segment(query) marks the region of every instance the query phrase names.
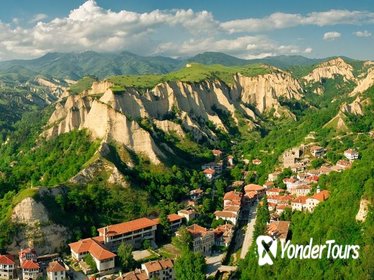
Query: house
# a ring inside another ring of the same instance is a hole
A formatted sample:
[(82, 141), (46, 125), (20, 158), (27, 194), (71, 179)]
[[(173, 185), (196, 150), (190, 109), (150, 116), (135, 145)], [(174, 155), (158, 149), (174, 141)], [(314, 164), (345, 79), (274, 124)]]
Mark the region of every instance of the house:
[(268, 181), (264, 183), (263, 186), (265, 189), (269, 189), (274, 187), (275, 183), (274, 185), (274, 182), (270, 181)]
[(352, 149), (347, 149), (349, 150), (344, 151), (344, 155), (347, 159), (351, 161), (355, 160), (359, 158), (359, 154), (356, 150)]
[(262, 186), (255, 184), (249, 184), (244, 187), (244, 190), (246, 193), (251, 191), (255, 192), (258, 196), (262, 196), (261, 195), (265, 194), (265, 192), (266, 188)]
[(31, 248), (25, 248), (27, 249), (22, 249), (19, 253), (19, 260), (21, 265), (24, 261), (29, 260), (34, 261), (32, 262), (37, 262), (37, 255), (35, 250)]
[(273, 196), (268, 196), (267, 199), (268, 203), (273, 203), (277, 205), (289, 205), (290, 201), (292, 200), (292, 196), (288, 195), (275, 195)]
[(288, 235), (290, 223), (289, 221), (276, 221), (269, 223), (266, 230), (268, 235), (274, 238), (274, 239), (278, 239), (281, 241), (286, 241)]
[(189, 222), (194, 219), (195, 219), (196, 215), (197, 215), (195, 210), (191, 209), (183, 209), (178, 211), (178, 215), (185, 218), (187, 222)]
[(230, 211), (224, 210), (220, 211), (215, 211), (214, 214), (216, 218), (216, 220), (222, 219), (222, 220), (231, 222), (234, 225), (236, 225), (238, 220), (238, 214), (239, 213)]
[(259, 159), (254, 159), (253, 161), (252, 159), (252, 164), (257, 165), (259, 165), (263, 162)]
[(305, 182), (308, 184), (313, 183), (317, 183), (319, 180), (319, 176), (317, 175), (309, 175), (304, 179), (304, 183)]
[(21, 263), (21, 266), (23, 279), (26, 279), (31, 280), (29, 279), (35, 280), (39, 278), (40, 274), (40, 267), (38, 263), (33, 261), (34, 260), (26, 260)]
[(297, 179), (293, 177), (289, 177), (291, 178), (285, 178), (283, 179), (283, 183), (286, 184), (287, 190), (288, 192), (292, 192), (292, 190), (296, 188), (298, 186), (302, 184), (302, 182)]
[(140, 248), (144, 240), (155, 241), (155, 235), (157, 228), (157, 221), (145, 217), (134, 220), (104, 227), (98, 229), (99, 236), (103, 238), (104, 243), (111, 251), (116, 251), (118, 247), (123, 241), (133, 246), (133, 248)]
[(203, 194), (204, 193), (202, 189), (198, 188), (198, 189), (191, 190), (189, 193), (190, 197), (190, 199), (194, 200), (198, 200)]
[(206, 178), (210, 181), (213, 179), (216, 173), (216, 171), (215, 170), (211, 168), (208, 168), (203, 171), (203, 172)]
[(352, 163), (346, 160), (338, 160), (336, 164), (336, 166), (343, 170), (348, 169), (350, 168), (352, 164), (350, 164)]
[(227, 162), (228, 166), (232, 166), (230, 167), (234, 166), (234, 157), (232, 155), (228, 155), (230, 156), (227, 156)]
[(299, 161), (301, 156), (301, 152), (300, 148), (297, 147), (286, 151), (283, 154), (283, 166), (284, 168), (288, 168), (292, 166)]
[(239, 181), (234, 181), (230, 187), (229, 185), (229, 189), (232, 190), (241, 190), (244, 185), (244, 181), (238, 180)]
[(268, 202), (268, 210), (270, 211), (274, 211), (276, 208), (277, 204), (273, 202)]
[(202, 170), (209, 169), (214, 169), (217, 174), (221, 174), (223, 169), (223, 164), (222, 160), (221, 160), (216, 163), (217, 162), (212, 162), (205, 164), (201, 166)]
[(291, 194), (298, 196), (296, 197), (301, 196), (307, 196), (310, 192), (312, 188), (313, 187), (306, 185), (302, 185), (297, 187), (296, 187)]
[(266, 195), (269, 196), (278, 196), (285, 192), (285, 190), (284, 189), (276, 188), (272, 188), (267, 190), (266, 191)]
[(221, 158), (221, 157), (223, 153), (221, 150), (215, 149), (211, 151), (213, 152), (212, 153), (217, 159)]
[(164, 260), (149, 261), (151, 262), (143, 263), (141, 266), (142, 270), (144, 270), (148, 278), (147, 279), (171, 280), (175, 280), (175, 275), (173, 265), (173, 261), (170, 259), (162, 259)]
[(13, 256), (11, 255), (5, 254), (7, 255), (0, 255), (0, 279), (14, 279), (15, 277), (15, 262)]
[(235, 205), (240, 206), (241, 204), (242, 197), (242, 193), (237, 191), (231, 191), (226, 193), (225, 194), (223, 199), (224, 205), (224, 207), (226, 207), (230, 205)]
[(65, 280), (66, 278), (66, 270), (65, 266), (61, 263), (57, 261), (52, 261), (54, 262), (50, 262), (47, 268), (47, 276), (49, 280)]
[(223, 246), (228, 247), (232, 239), (233, 235), (233, 227), (235, 227), (231, 224), (226, 224), (218, 226), (215, 230), (214, 228), (215, 244), (217, 246)]
[(281, 204), (283, 205), (277, 205), (276, 207), (276, 211), (275, 211), (279, 216), (283, 213), (286, 208), (292, 209), (291, 208), (289, 205), (285, 205)]
[(104, 246), (104, 235), (99, 237), (91, 238), (84, 239), (70, 244), (69, 245), (71, 252), (72, 258), (78, 261), (84, 260), (84, 257), (90, 254), (94, 261), (96, 265), (97, 270), (100, 272), (104, 272), (113, 270), (115, 266), (115, 259), (116, 255), (108, 250)]
[(121, 275), (115, 280), (149, 280), (149, 279), (145, 271), (144, 270), (136, 269), (136, 270), (123, 274), (125, 275)]
[(207, 230), (207, 229), (196, 224), (194, 224), (186, 228), (187, 230), (191, 235), (192, 236), (193, 252), (197, 253), (201, 253), (201, 254), (206, 256), (211, 254), (212, 248), (214, 244), (215, 240), (214, 239), (214, 232), (212, 231)]
[(306, 201), (308, 197), (304, 196), (299, 196), (292, 200), (291, 205), (293, 211), (302, 211), (306, 209), (307, 208)]
[(329, 195), (329, 192), (325, 190), (318, 192), (311, 197), (308, 197), (306, 201), (306, 205), (307, 209), (311, 212), (315, 210), (314, 209), (319, 203), (324, 201), (328, 199)]
[[(183, 222), (184, 217), (180, 215), (176, 214), (169, 214), (167, 217), (168, 220), (170, 224), (170, 228), (172, 232), (176, 232), (179, 229)], [(154, 219), (153, 219), (157, 224), (158, 226), (160, 223), (160, 219), (158, 218)]]
[(318, 158), (323, 156), (325, 151), (323, 147), (317, 146), (313, 146), (311, 147), (310, 148), (310, 152), (313, 156)]

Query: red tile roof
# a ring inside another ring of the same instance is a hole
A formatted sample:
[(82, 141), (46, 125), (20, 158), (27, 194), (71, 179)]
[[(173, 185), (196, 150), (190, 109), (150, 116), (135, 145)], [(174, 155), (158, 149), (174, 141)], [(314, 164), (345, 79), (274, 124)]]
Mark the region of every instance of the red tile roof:
[(116, 256), (115, 254), (102, 247), (98, 242), (91, 238), (87, 238), (89, 239), (84, 239), (77, 242), (71, 243), (69, 245), (72, 251), (73, 251), (78, 254), (88, 252), (95, 258), (100, 261), (108, 259), (113, 258)]
[(221, 211), (215, 211), (214, 213), (216, 217), (232, 218), (236, 218), (237, 216), (237, 214), (230, 211), (226, 211), (225, 210)]
[(215, 149), (213, 150), (212, 151), (213, 155), (218, 156), (220, 156), (222, 153), (222, 151)]
[(254, 191), (260, 191), (265, 189), (265, 187), (255, 184), (249, 184), (244, 187), (245, 192)]
[[(108, 228), (108, 236), (114, 236), (132, 232), (138, 230), (157, 225), (157, 222), (148, 218), (142, 218), (138, 219), (113, 225), (109, 225)], [(103, 228), (99, 228), (98, 230), (100, 234), (101, 236), (102, 234), (103, 236), (105, 227)]]
[(135, 270), (137, 271), (132, 271), (125, 274), (121, 277), (119, 277), (115, 280), (147, 280), (149, 279), (145, 271), (141, 271)]
[(215, 170), (211, 168), (208, 168), (204, 170), (203, 173), (206, 174), (214, 175), (215, 174)]
[(289, 221), (274, 221), (276, 222), (271, 222), (267, 227), (267, 232), (269, 235), (273, 235), (277, 238), (279, 238), (286, 239), (288, 234), (290, 223)]
[(284, 189), (276, 188), (272, 188), (270, 189), (269, 189), (265, 192), (269, 193), (268, 192), (270, 193), (273, 192), (278, 193), (285, 192), (285, 190)]
[(298, 203), (305, 204), (308, 197), (306, 196), (300, 196), (298, 197), (293, 200), (292, 199), (292, 203)]
[(9, 255), (0, 255), (0, 264), (5, 265), (13, 265), (15, 264), (13, 256)]
[(52, 261), (54, 262), (50, 262), (47, 268), (47, 272), (55, 272), (66, 271), (65, 267), (57, 261)]
[(191, 234), (192, 234), (194, 238), (197, 237), (204, 236), (210, 232), (207, 229), (196, 224), (194, 224), (186, 228), (190, 233)]
[(21, 266), (23, 270), (24, 269), (28, 270), (31, 269), (38, 269), (40, 268), (38, 263), (34, 262), (30, 260), (25, 260), (22, 264)]
[(241, 200), (242, 194), (242, 193), (234, 191), (230, 191), (230, 192), (225, 193), (224, 198), (224, 200)]
[(320, 192), (313, 195), (312, 198), (316, 199), (322, 202), (323, 201), (324, 201), (328, 198), (330, 193), (328, 192), (330, 191), (324, 190), (320, 191)]

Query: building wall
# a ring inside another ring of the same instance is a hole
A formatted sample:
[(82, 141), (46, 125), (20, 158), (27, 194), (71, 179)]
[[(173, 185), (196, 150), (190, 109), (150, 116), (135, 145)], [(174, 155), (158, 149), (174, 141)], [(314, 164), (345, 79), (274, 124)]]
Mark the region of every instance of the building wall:
[(64, 271), (60, 271), (62, 272), (49, 272), (47, 273), (48, 279), (53, 280), (62, 280), (66, 279), (66, 272)]
[(94, 260), (96, 264), (98, 271), (103, 271), (113, 269), (115, 266), (115, 262), (114, 258), (103, 261), (97, 260), (97, 259), (93, 257)]
[(39, 271), (37, 270), (32, 271), (30, 270), (23, 270), (23, 279), (30, 279), (30, 278), (34, 280), (36, 280), (39, 276)]

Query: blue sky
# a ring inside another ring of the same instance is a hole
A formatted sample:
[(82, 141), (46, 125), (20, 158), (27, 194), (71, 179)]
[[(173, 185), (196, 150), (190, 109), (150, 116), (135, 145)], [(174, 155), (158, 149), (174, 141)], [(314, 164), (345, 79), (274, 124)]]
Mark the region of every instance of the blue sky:
[(67, 1), (27, 0), (10, 1), (0, 0), (0, 60), (19, 58), (34, 58), (53, 51), (63, 52), (68, 51), (78, 52), (89, 50), (108, 52), (125, 50), (144, 55), (161, 55), (177, 57), (191, 56), (206, 51), (218, 51), (244, 58), (254, 58), (272, 55), (289, 54), (303, 55), (309, 57), (324, 57), (336, 55), (343, 55), (359, 59), (374, 59), (374, 6), (370, 0), (352, 1), (312, 1), (288, 0), (248, 1), (198, 0), (183, 1), (157, 0), (150, 1), (132, 0), (93, 0), (85, 1), (71, 0)]

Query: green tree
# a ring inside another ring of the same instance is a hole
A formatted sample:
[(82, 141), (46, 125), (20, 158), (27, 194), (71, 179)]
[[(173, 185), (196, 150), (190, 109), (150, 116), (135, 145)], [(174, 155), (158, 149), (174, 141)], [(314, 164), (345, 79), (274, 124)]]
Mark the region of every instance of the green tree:
[(119, 247), (117, 253), (120, 263), (120, 265), (122, 269), (123, 272), (129, 271), (134, 267), (135, 263), (135, 261), (132, 254), (132, 246), (127, 244), (124, 242), (122, 242)]
[(188, 231), (185, 226), (182, 226), (178, 231), (178, 233), (172, 240), (173, 245), (182, 251), (187, 250), (189, 250), (192, 244), (192, 237), (190, 233)]
[(176, 259), (174, 267), (175, 271), (176, 279), (181, 280), (201, 280), (205, 279), (205, 268), (206, 266), (204, 258), (201, 254), (194, 253), (189, 250), (184, 250), (181, 255)]
[(83, 259), (86, 264), (90, 267), (90, 269), (93, 273), (97, 272), (97, 269), (96, 264), (94, 260), (90, 254), (87, 254)]

